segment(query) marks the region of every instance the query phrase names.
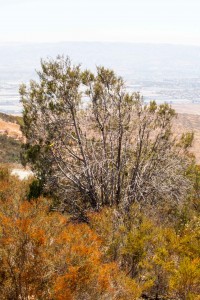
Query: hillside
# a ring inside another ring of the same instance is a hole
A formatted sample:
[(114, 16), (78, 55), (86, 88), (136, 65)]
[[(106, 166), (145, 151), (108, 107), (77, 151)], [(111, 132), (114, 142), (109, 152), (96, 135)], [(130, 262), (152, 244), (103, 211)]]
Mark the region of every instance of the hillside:
[[(11, 159), (12, 163), (13, 161), (12, 157), (19, 157), (19, 151), (20, 145), (23, 139), (19, 123), (21, 122), (21, 118), (0, 113), (0, 153), (3, 158), (1, 161), (4, 162)], [(193, 131), (195, 134), (193, 145), (191, 150), (195, 155), (198, 163), (200, 163), (200, 150), (199, 146), (200, 142), (200, 115), (180, 113), (177, 118), (174, 122), (174, 133), (179, 135), (185, 132), (189, 132)], [(6, 155), (6, 150), (8, 154), (8, 159), (5, 159)], [(14, 151), (18, 153), (17, 155), (14, 155)], [(19, 161), (19, 158), (16, 160)]]
[(184, 132), (194, 132), (194, 139), (193, 144), (191, 150), (192, 153), (194, 153), (198, 164), (199, 162), (200, 164), (200, 150), (199, 146), (200, 144), (200, 115), (188, 114), (178, 114), (178, 116), (174, 123), (174, 133), (178, 135), (182, 134)]
[(0, 112), (0, 119), (4, 121), (14, 123), (20, 125), (22, 124), (22, 117), (20, 116), (9, 115), (4, 113)]
[[(8, 136), (9, 137), (13, 138), (17, 140), (22, 140), (22, 134), (20, 130), (20, 125), (14, 122), (15, 119), (12, 119), (12, 116), (9, 116), (4, 114), (4, 120), (0, 114), (0, 133), (1, 135), (4, 134)], [(6, 118), (5, 116), (7, 116), (7, 120)]]
[(17, 124), (17, 120), (15, 117), (3, 114), (0, 114), (0, 163), (20, 163), (20, 152), (22, 140), (23, 140), (21, 131), (20, 130), (20, 126), (21, 125)]
[(17, 140), (13, 138), (9, 137), (5, 135), (0, 135), (0, 163), (10, 163), (19, 164), (20, 162), (20, 155), (21, 145), (20, 141)]

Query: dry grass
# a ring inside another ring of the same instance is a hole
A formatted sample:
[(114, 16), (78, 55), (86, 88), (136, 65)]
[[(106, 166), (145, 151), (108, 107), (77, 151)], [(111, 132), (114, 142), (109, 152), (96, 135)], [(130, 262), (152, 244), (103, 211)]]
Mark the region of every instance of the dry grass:
[(177, 118), (174, 123), (174, 133), (180, 136), (182, 133), (187, 132), (194, 132), (194, 137), (193, 146), (192, 144), (191, 152), (195, 154), (197, 162), (198, 163), (200, 164), (200, 115), (188, 114), (179, 114)]
[(4, 135), (8, 135), (6, 136), (13, 138), (17, 140), (22, 140), (22, 132), (20, 130), (20, 125), (19, 125), (15, 123), (8, 122), (1, 119), (0, 120), (0, 134)]

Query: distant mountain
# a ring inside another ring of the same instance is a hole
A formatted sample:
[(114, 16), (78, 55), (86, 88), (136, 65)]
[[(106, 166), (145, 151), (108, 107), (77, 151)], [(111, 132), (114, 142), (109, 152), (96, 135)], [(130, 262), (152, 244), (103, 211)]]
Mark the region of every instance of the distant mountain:
[(83, 66), (94, 69), (95, 65), (103, 65), (114, 69), (128, 80), (136, 79), (149, 80), (157, 80), (178, 78), (182, 79), (189, 78), (200, 77), (200, 47), (162, 44), (107, 43), (93, 42), (64, 42), (60, 43), (29, 44), (15, 43), (8, 43), (0, 44), (0, 80), (12, 80), (10, 79), (26, 80), (33, 76), (35, 68), (39, 67), (41, 58), (51, 57), (55, 57), (59, 54), (69, 55), (74, 62), (83, 64)]
[[(198, 103), (200, 100), (200, 47), (162, 44), (107, 43), (93, 42), (63, 42), (61, 43), (40, 43), (36, 44), (8, 43), (0, 44), (0, 111), (8, 112), (12, 113), (21, 109), (19, 106), (18, 87), (19, 83), (24, 82), (36, 78), (35, 69), (40, 69), (40, 59), (50, 57), (54, 58), (59, 54), (68, 55), (74, 63), (81, 63), (84, 68), (86, 67), (94, 70), (96, 65), (102, 65), (113, 69), (126, 80), (127, 86), (132, 90), (141, 90), (146, 99), (155, 99), (159, 101), (193, 101)], [(12, 110), (12, 104), (18, 105)]]

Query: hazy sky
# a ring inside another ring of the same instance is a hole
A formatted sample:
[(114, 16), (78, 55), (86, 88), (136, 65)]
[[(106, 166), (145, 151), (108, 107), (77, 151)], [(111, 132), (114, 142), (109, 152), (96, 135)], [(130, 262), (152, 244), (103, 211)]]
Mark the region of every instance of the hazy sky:
[(200, 45), (200, 0), (0, 0), (0, 42), (11, 41), (37, 41), (41, 42), (52, 41), (115, 41), (138, 42), (154, 42), (175, 43)]

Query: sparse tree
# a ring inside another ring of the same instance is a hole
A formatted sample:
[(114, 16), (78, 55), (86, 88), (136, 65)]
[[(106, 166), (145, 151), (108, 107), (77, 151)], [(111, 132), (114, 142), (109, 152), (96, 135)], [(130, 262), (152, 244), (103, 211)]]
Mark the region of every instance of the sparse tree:
[(121, 77), (117, 77), (114, 72), (99, 66), (95, 75), (87, 70), (82, 72), (80, 66), (73, 66), (68, 58), (59, 57), (55, 60), (41, 61), (42, 71), (38, 72), (39, 82), (31, 81), (28, 88), (23, 84), (20, 89), (21, 99), (23, 106), (23, 116), (24, 124), (21, 129), (26, 138), (23, 155), (25, 162), (29, 162), (46, 190), (51, 190), (60, 199), (64, 209), (68, 208), (71, 212), (80, 211), (90, 207), (96, 210), (103, 206), (121, 206), (127, 209), (135, 201), (141, 203), (148, 202), (155, 204), (163, 200), (180, 201), (186, 194), (190, 186), (189, 180), (184, 176), (188, 166), (187, 147), (183, 147), (173, 136), (171, 131), (172, 121), (175, 116), (174, 110), (167, 104), (158, 105), (153, 101), (149, 105), (144, 103), (139, 93), (130, 94), (126, 92), (125, 84)]

